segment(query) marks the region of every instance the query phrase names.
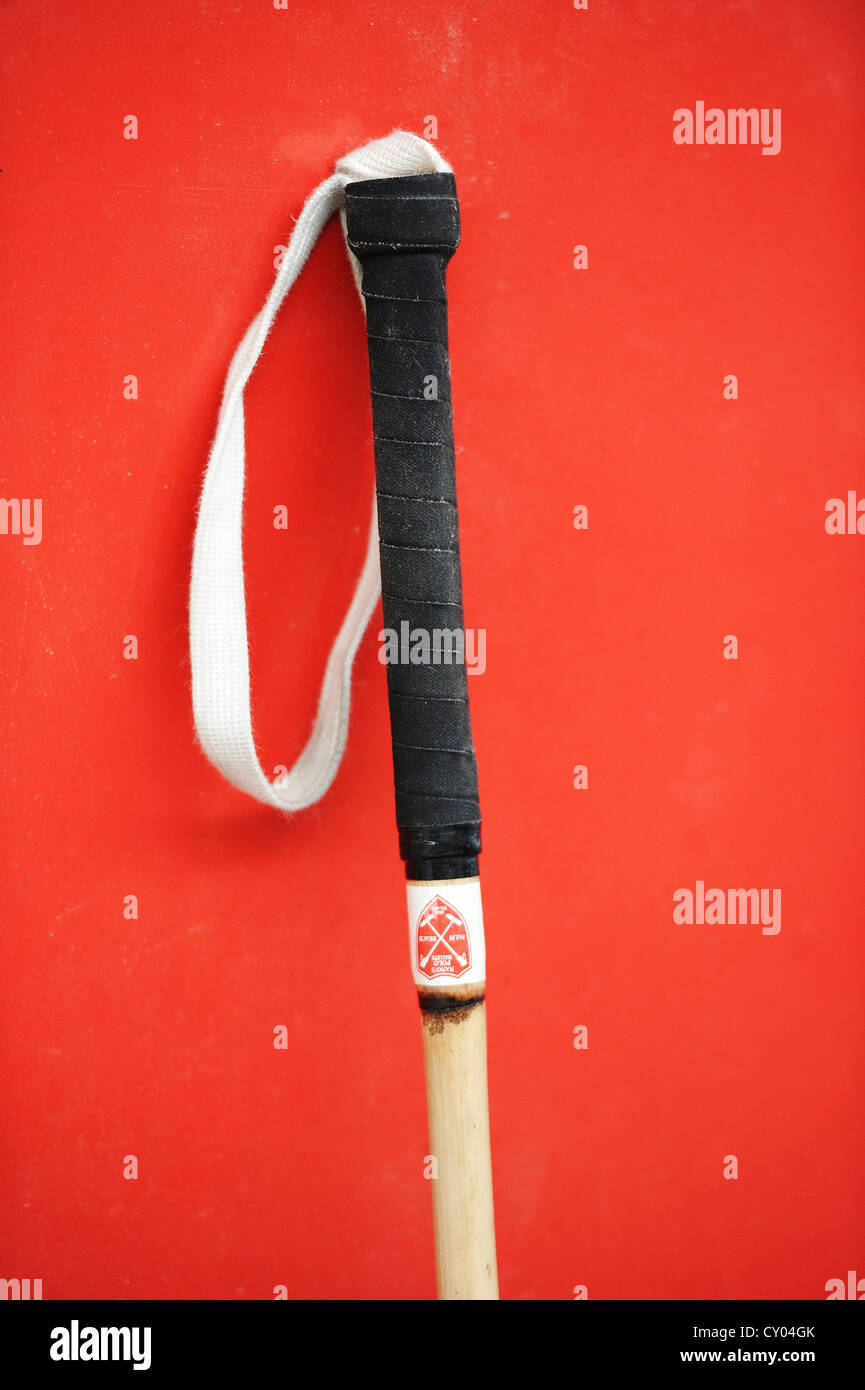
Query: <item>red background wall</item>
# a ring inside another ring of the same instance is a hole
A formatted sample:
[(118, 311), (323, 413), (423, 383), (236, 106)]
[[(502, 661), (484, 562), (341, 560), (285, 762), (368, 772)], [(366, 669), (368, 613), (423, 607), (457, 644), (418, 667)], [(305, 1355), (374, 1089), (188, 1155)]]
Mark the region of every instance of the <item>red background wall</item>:
[[(229, 356), (272, 282), (274, 256), (307, 194), (348, 147), (434, 114), (461, 191), (464, 237), (449, 278), (467, 623), (488, 629), (488, 672), (470, 682), (484, 807), (492, 1123), (503, 1297), (514, 1299), (633, 1298), (825, 1297), (825, 1280), (865, 1266), (863, 1235), (862, 825), (865, 814), (865, 538), (826, 535), (824, 502), (863, 484), (862, 143), (865, 12), (855, 0), (694, 3), (416, 3), (137, 5), (26, 2), (4, 6), (7, 335), (2, 495), (44, 499), (42, 545), (0, 535), (2, 657), (2, 1276), (42, 1277), (45, 1296), (269, 1298), (428, 1298), (434, 1289), (422, 1069), (393, 815), (385, 691), (373, 623), (358, 656), (348, 756), (334, 788), (316, 808), (288, 821), (232, 791), (193, 743), (185, 623), (194, 508)], [(266, 765), (292, 761), (306, 740), (324, 659), (363, 556), (372, 466), (364, 333), (338, 226), (332, 223), (285, 308), (248, 393), (247, 558), (257, 734)], [(695, 103), (783, 108), (782, 151), (674, 146), (672, 112)], [(673, 924), (672, 893), (694, 883), (782, 888), (783, 930)], [(739, 401), (721, 398), (726, 373), (740, 377)], [(292, 530), (272, 529), (277, 504), (290, 507)], [(589, 766), (589, 790), (572, 789), (574, 764)], [(589, 270), (572, 268), (574, 244), (589, 246)], [(725, 635), (739, 636), (739, 661), (722, 659)], [(589, 531), (572, 529), (576, 504), (589, 506)], [(139, 896), (139, 920), (123, 919), (124, 895)], [(123, 660), (124, 635), (138, 636), (139, 660)], [(140, 377), (140, 399), (122, 398), (128, 373)], [(726, 1154), (738, 1156), (739, 1180), (721, 1177)], [(122, 138), (126, 114), (140, 120), (138, 141)], [(123, 1179), (126, 1154), (139, 1157), (139, 1180)]]

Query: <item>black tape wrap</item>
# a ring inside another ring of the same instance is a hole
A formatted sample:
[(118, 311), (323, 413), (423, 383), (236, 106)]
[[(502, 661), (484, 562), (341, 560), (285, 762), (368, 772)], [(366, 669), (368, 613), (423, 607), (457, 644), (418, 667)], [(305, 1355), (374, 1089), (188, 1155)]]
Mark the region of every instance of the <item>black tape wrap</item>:
[(366, 305), (380, 542), (384, 624), (407, 649), (404, 634), (427, 632), (432, 663), (388, 662), (387, 673), (400, 847), (409, 878), (448, 878), (476, 873), (480, 839), (480, 814), (464, 660), (448, 661), (442, 644), (435, 662), (434, 632), (464, 635), (447, 326), (446, 266), (459, 241), (459, 212), (453, 174), (437, 173), (348, 183), (345, 190), (347, 242), (363, 268), (362, 291)]

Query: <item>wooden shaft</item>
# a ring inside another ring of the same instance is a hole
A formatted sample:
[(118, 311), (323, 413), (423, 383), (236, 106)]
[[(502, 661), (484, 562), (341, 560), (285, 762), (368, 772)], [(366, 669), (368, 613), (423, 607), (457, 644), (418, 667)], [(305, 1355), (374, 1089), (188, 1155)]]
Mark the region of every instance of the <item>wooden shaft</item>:
[(424, 1010), (421, 996), (422, 1022), (430, 1150), (437, 1161), (437, 1175), (432, 1182), (435, 1248), (438, 1298), (442, 1300), (498, 1300), (488, 1109), (485, 1006), (483, 999), (444, 1011)]

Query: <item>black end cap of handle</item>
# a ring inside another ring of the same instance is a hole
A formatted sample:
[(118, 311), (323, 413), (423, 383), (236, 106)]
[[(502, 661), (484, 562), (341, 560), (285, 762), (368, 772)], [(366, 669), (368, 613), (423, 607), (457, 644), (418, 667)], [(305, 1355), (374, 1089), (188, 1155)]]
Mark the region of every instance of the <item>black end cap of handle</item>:
[(436, 252), (448, 258), (457, 249), (460, 237), (460, 222), (455, 180), (452, 173), (441, 172), (352, 182), (345, 186), (346, 231), (349, 248), (358, 259), (390, 252)]

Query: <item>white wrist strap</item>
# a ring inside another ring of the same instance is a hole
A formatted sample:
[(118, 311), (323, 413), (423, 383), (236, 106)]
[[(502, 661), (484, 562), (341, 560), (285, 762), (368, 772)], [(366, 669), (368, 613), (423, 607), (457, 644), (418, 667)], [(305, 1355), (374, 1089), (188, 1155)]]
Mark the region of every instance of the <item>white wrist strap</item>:
[[(243, 393), (283, 299), (296, 280), (321, 231), (334, 212), (343, 207), (346, 182), (451, 170), (432, 145), (408, 132), (394, 131), (391, 135), (361, 147), (337, 162), (334, 173), (314, 190), (301, 211), (265, 305), (249, 327), (235, 353), (226, 378), (216, 432), (204, 478), (194, 542), (190, 599), (190, 643), (193, 707), (197, 733), (204, 752), (231, 784), (261, 801), (287, 811), (299, 811), (320, 799), (336, 776), (347, 738), (351, 670), (356, 650), (377, 601), (380, 589), (375, 501), (365, 562), (347, 613), (329, 654), (312, 733), (291, 771), (272, 783), (257, 757), (252, 730), (248, 644), (242, 557), (242, 518), (245, 465)], [(360, 289), (360, 268), (349, 252), (356, 283)]]

